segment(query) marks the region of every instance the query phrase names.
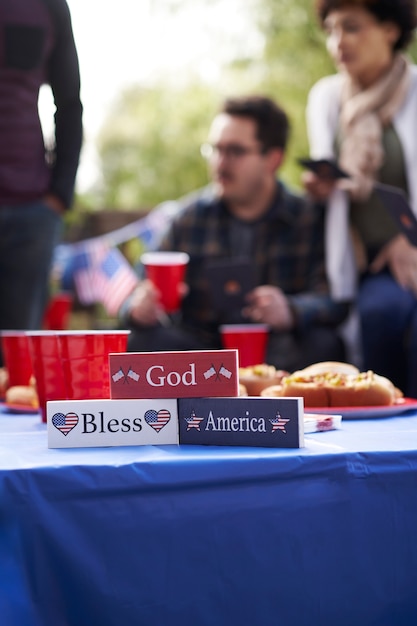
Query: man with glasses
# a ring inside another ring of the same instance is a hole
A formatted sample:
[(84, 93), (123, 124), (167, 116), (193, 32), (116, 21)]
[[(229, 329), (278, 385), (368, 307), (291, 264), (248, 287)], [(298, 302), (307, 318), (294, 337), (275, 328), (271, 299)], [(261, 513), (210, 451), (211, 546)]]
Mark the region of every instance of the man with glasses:
[[(122, 308), (122, 314), (132, 330), (128, 350), (135, 351), (214, 349), (222, 347), (218, 327), (224, 323), (266, 323), (270, 328), (267, 362), (279, 368), (292, 371), (319, 360), (344, 360), (343, 344), (337, 333), (337, 328), (347, 315), (349, 304), (331, 301), (324, 268), (323, 245), (323, 208), (289, 191), (276, 176), (283, 161), (289, 133), (289, 123), (286, 113), (270, 99), (258, 96), (227, 99), (211, 124), (208, 142), (202, 146), (202, 154), (207, 158), (212, 181), (208, 187), (186, 199), (170, 222), (159, 243), (158, 250), (187, 252), (190, 258), (187, 270), (181, 312), (168, 318), (159, 305), (158, 292), (149, 280), (143, 280)], [(209, 280), (209, 268), (220, 263), (225, 276), (237, 261), (246, 262), (254, 282), (238, 310), (219, 307)]]

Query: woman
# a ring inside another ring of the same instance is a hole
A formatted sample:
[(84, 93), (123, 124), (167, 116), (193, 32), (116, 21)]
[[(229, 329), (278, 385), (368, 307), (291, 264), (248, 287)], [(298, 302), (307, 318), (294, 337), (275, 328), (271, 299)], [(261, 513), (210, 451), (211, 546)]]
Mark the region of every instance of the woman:
[(363, 368), (373, 370), (388, 377), (410, 397), (417, 397), (417, 251), (400, 232), (373, 189), (374, 182), (378, 181), (398, 187), (405, 191), (417, 216), (417, 70), (402, 53), (411, 41), (417, 22), (416, 0), (317, 0), (316, 6), (318, 15), (327, 37), (327, 48), (335, 63), (338, 73), (321, 79), (310, 91), (307, 108), (307, 123), (312, 158), (336, 158), (341, 168), (349, 173), (350, 178), (337, 181), (327, 180), (307, 171), (302, 177), (307, 190), (316, 197), (327, 201), (326, 237), (328, 270), (334, 297), (347, 300), (356, 292), (362, 339)]

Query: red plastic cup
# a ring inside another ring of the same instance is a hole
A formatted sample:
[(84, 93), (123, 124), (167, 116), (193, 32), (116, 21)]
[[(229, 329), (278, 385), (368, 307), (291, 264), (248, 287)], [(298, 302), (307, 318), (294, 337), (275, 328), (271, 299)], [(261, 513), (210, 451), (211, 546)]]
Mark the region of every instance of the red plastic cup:
[(55, 295), (51, 298), (45, 312), (43, 325), (46, 330), (63, 330), (68, 328), (70, 315), (73, 303), (73, 297), (71, 293), (67, 292), (63, 292)]
[(66, 382), (68, 399), (103, 399), (110, 398), (109, 353), (127, 352), (127, 342), (130, 331), (126, 330), (114, 331), (62, 331), (57, 333), (61, 357), (61, 365)]
[(2, 331), (1, 336), (2, 350), (4, 357), (5, 365), (8, 371), (9, 381), (9, 386), (21, 385), (28, 386), (31, 378), (33, 374), (33, 370), (28, 337), (25, 331)]
[(62, 366), (60, 350), (57, 334), (53, 331), (28, 331), (29, 344), (33, 367), (42, 420), (46, 423), (46, 403), (50, 400), (62, 400), (68, 398), (66, 383)]
[(262, 324), (228, 324), (220, 326), (220, 330), (223, 346), (228, 349), (237, 349), (239, 354), (239, 367), (245, 367), (265, 363), (267, 345), (269, 333), (269, 329), (268, 325)]
[(160, 293), (160, 304), (167, 313), (177, 312), (180, 308), (181, 304), (181, 295), (179, 285), (184, 279), (187, 265), (189, 261), (189, 255), (183, 252), (163, 252), (150, 252), (144, 253), (141, 257), (141, 261), (145, 268), (146, 275), (158, 289)]

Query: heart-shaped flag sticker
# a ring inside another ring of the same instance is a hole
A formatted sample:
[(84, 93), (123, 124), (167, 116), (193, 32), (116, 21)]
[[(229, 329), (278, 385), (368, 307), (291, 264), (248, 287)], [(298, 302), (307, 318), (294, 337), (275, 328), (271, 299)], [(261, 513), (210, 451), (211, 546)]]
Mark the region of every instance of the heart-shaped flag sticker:
[(165, 409), (162, 409), (158, 411), (154, 410), (150, 410), (146, 411), (144, 416), (147, 423), (149, 425), (158, 433), (169, 421), (171, 417), (171, 415), (169, 411)]
[(78, 423), (79, 419), (76, 413), (71, 412), (66, 414), (61, 413), (57, 413), (53, 415), (52, 420), (53, 425), (61, 432), (66, 436)]

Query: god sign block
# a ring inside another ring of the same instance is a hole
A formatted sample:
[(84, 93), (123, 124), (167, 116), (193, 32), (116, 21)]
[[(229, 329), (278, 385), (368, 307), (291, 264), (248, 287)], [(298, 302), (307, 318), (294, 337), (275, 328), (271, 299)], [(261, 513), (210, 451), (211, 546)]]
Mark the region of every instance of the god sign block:
[(115, 399), (193, 397), (238, 397), (239, 382), (238, 377), (238, 355), (237, 350), (214, 350), (211, 351), (153, 352), (135, 353), (117, 353), (109, 355), (111, 397)]

